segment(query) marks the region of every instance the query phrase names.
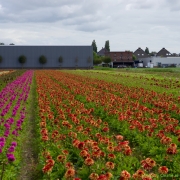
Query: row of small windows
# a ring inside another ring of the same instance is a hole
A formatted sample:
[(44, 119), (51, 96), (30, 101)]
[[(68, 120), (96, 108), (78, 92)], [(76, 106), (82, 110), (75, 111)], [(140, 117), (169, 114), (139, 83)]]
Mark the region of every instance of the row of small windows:
[[(128, 60), (130, 60), (129, 57)], [(116, 59), (113, 60), (116, 61)]]
[[(172, 54), (168, 53), (165, 55), (169, 56), (168, 55), (170, 56)], [(144, 56), (144, 54), (138, 54), (139, 57), (141, 55)]]
[[(113, 55), (116, 56), (116, 54)], [(122, 56), (124, 55), (119, 55)]]
[[(130, 58), (129, 56), (125, 57), (127, 56), (122, 57), (124, 56), (120, 56), (119, 58)], [(117, 56), (116, 58), (118, 58)]]

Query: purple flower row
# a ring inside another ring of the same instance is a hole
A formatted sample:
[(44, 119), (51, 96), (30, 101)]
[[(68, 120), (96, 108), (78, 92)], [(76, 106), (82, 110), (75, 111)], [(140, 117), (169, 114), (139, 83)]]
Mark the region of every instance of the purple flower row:
[(23, 75), (19, 77), (14, 81), (6, 86), (0, 93), (0, 156), (4, 154), (6, 154), (6, 156), (9, 162), (13, 162), (15, 159), (13, 152), (15, 152), (15, 147), (16, 149), (17, 144), (16, 140), (19, 134), (19, 133), (22, 129), (22, 125), (24, 121), (26, 113), (26, 106), (25, 108), (27, 98), (28, 98), (29, 93), (31, 84), (32, 83), (33, 71), (29, 70), (31, 71), (26, 71)]

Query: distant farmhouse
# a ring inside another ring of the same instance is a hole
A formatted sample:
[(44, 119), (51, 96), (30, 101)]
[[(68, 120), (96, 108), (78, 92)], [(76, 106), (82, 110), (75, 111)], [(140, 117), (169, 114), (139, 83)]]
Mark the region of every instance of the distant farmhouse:
[(96, 53), (100, 56), (105, 56), (107, 52), (108, 54), (109, 51), (107, 49), (102, 47), (102, 49), (98, 52)]
[(173, 56), (169, 51), (164, 48), (162, 48), (156, 55), (156, 57), (173, 57)]
[[(0, 68), (2, 69), (9, 68), (21, 68), (21, 65), (18, 60), (21, 55), (25, 56), (27, 60), (23, 66), (25, 68), (42, 68), (42, 66), (39, 61), (39, 57), (43, 55), (44, 56), (46, 57), (47, 61), (43, 66), (43, 68), (88, 68), (93, 66), (93, 50), (92, 46), (29, 46), (17, 45), (11, 46), (7, 45), (3, 45), (1, 46), (0, 47), (0, 56), (1, 56), (3, 60), (0, 64)], [(59, 62), (59, 56), (63, 59)]]
[[(111, 51), (111, 52), (107, 50), (108, 49), (102, 47), (102, 49), (97, 53), (99, 56), (103, 56), (110, 57), (111, 59), (110, 67), (116, 68), (117, 67), (129, 66), (133, 66), (134, 62), (132, 58), (133, 52), (127, 51)], [(104, 64), (105, 63), (100, 64), (103, 66)]]
[(147, 54), (146, 53), (143, 49), (142, 49), (140, 47), (133, 53), (137, 59), (146, 58), (151, 57)]
[(154, 56), (149, 56), (151, 55), (146, 54), (146, 52), (140, 48), (139, 48), (133, 53), (136, 57), (136, 61), (134, 62), (140, 63), (142, 62), (144, 67), (175, 67), (180, 66), (180, 57), (178, 55), (170, 53), (167, 49), (163, 48)]
[(133, 66), (134, 62), (132, 58), (133, 54), (133, 52), (127, 51), (117, 51), (113, 52), (106, 52), (105, 55), (106, 56), (111, 58), (111, 67), (118, 67), (129, 66)]
[[(168, 51), (167, 49), (163, 48), (157, 53), (152, 56), (151, 55), (146, 53), (143, 49), (139, 47), (138, 49), (133, 52), (127, 51), (112, 51), (110, 52), (104, 48), (101, 49), (97, 54), (100, 56), (106, 56), (111, 58), (111, 61), (110, 66), (115, 68), (118, 67), (131, 67), (135, 66), (140, 67), (175, 67), (180, 66), (180, 56), (174, 53), (173, 54)], [(136, 58), (136, 60), (133, 60), (133, 54)], [(104, 63), (101, 64), (104, 65)]]

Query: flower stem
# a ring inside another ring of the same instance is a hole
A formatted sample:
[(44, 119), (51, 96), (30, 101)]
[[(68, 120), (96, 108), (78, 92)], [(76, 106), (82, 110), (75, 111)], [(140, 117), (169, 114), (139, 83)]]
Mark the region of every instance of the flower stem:
[(3, 180), (4, 170), (5, 172), (5, 165), (3, 161), (2, 166), (2, 171), (1, 175), (0, 180)]

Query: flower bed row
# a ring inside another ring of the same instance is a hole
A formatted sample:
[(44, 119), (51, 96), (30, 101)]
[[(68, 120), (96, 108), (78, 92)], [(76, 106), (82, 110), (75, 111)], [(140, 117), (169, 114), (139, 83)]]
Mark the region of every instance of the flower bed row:
[(1, 179), (13, 178), (17, 178), (18, 169), (20, 166), (21, 161), (20, 154), (21, 153), (19, 144), (21, 144), (21, 133), (23, 126), (24, 121), (26, 117), (26, 103), (30, 89), (31, 84), (33, 75), (33, 71), (27, 71), (22, 75), (12, 82), (6, 85), (6, 86), (0, 93), (0, 175)]
[[(66, 78), (67, 74), (52, 71), (47, 73), (42, 71), (43, 72), (36, 72), (36, 77), (38, 86), (37, 90), (39, 97), (40, 130), (42, 138), (42, 142), (41, 146), (42, 152), (42, 160), (45, 164), (43, 168), (45, 175), (44, 177), (66, 179), (104, 179), (111, 179), (113, 175), (113, 179), (129, 179), (131, 174), (134, 179), (143, 179), (147, 178), (152, 179), (155, 173), (157, 174), (156, 178), (158, 178), (158, 173), (167, 173), (168, 169), (164, 166), (162, 166), (162, 156), (157, 165), (155, 161), (148, 157), (138, 156), (136, 150), (131, 147), (132, 142), (129, 143), (128, 138), (122, 136), (121, 132), (125, 133), (129, 131), (125, 126), (125, 122), (117, 124), (116, 122), (114, 126), (110, 119), (112, 117), (106, 113), (101, 116), (100, 114), (96, 114), (98, 111), (102, 113), (101, 108), (98, 103), (96, 104), (88, 102), (85, 97), (91, 92), (95, 93), (97, 102), (100, 102), (100, 98), (91, 87), (84, 88), (83, 83), (73, 82), (70, 78)], [(137, 131), (140, 138), (144, 137)], [(137, 136), (134, 132), (129, 134)], [(53, 79), (47, 76), (48, 73)], [(90, 98), (95, 98), (91, 94)], [(127, 141), (122, 141), (124, 137)], [(103, 115), (108, 116), (104, 119)], [(91, 108), (87, 107), (91, 104)], [(116, 124), (118, 128), (115, 128)]]
[[(157, 161), (172, 167), (171, 171), (179, 173), (177, 171), (179, 157), (177, 151), (179, 143), (179, 132), (178, 121), (170, 117), (165, 114), (161, 113), (160, 116), (154, 116), (155, 118), (151, 117), (149, 118), (144, 115), (148, 112), (142, 112), (141, 106), (135, 104), (131, 107), (135, 108), (133, 112), (131, 109), (126, 110), (125, 105), (128, 102), (126, 98), (123, 104), (122, 99), (109, 93), (105, 93), (92, 87), (86, 83), (78, 82), (74, 80), (77, 77), (69, 78), (68, 75), (63, 73), (59, 74), (57, 72), (57, 76), (53, 76), (61, 82), (71, 90), (71, 92), (85, 96), (87, 98), (79, 97), (78, 99), (85, 103), (90, 107), (94, 107), (97, 115), (105, 118), (110, 120), (111, 125), (115, 130), (120, 132), (128, 138), (132, 142), (138, 145), (139, 150), (145, 155), (149, 155), (154, 157)], [(123, 107), (120, 111), (118, 110), (119, 106), (116, 106), (117, 103)], [(109, 108), (105, 108), (103, 107), (101, 108), (102, 102), (106, 107), (108, 104)], [(108, 117), (113, 111), (115, 116)], [(172, 159), (171, 153), (173, 155), (173, 163), (170, 163)], [(117, 121), (118, 117), (119, 114), (119, 119), (121, 122), (121, 124)], [(94, 102), (94, 104), (90, 103), (86, 103), (87, 101)], [(156, 123), (161, 123), (157, 127)], [(162, 129), (163, 125), (167, 128)], [(129, 132), (129, 128), (131, 129), (132, 133)], [(127, 121), (130, 125), (130, 126), (126, 123)], [(140, 115), (138, 112), (137, 111), (140, 111)], [(149, 125), (147, 124), (148, 122), (149, 119)], [(166, 159), (165, 161), (162, 159)], [(108, 114), (105, 113), (108, 112)], [(138, 113), (136, 114), (134, 112)]]
[(0, 76), (6, 74), (13, 72), (11, 71), (0, 71)]
[(19, 70), (15, 71), (11, 70), (13, 71), (9, 71), (9, 73), (4, 74), (0, 74), (0, 92), (4, 87), (5, 89), (5, 86), (15, 80), (17, 77), (22, 75), (25, 71), (26, 70)]
[(180, 86), (180, 82), (179, 78), (171, 78), (171, 76), (167, 77), (159, 76), (158, 78), (154, 76), (158, 76), (156, 74), (150, 76), (146, 74), (134, 74), (127, 72), (119, 73), (114, 73), (110, 74), (109, 72), (105, 72), (89, 71), (83, 71), (83, 73), (80, 71), (76, 72), (72, 72), (76, 74), (81, 74), (85, 76), (89, 76), (103, 80), (107, 80), (110, 82), (118, 82), (125, 85), (132, 87), (134, 86), (138, 87), (142, 87), (148, 90), (149, 89), (156, 89), (156, 91), (161, 92), (163, 91), (164, 92), (170, 91), (175, 93), (176, 95), (175, 89), (177, 92), (177, 90)]
[[(161, 88), (161, 93), (159, 93), (155, 92), (156, 88), (149, 88), (147, 91), (146, 88), (139, 87), (141, 88), (136, 87), (138, 86), (128, 87), (128, 85), (132, 83), (129, 80), (124, 77), (122, 83), (117, 83), (122, 81), (120, 81), (111, 75), (103, 77), (98, 73), (93, 73), (89, 75), (85, 73), (79, 72), (73, 72), (73, 73), (85, 76), (87, 76), (88, 77), (81, 78), (81, 76), (79, 77), (76, 75), (77, 76), (73, 77), (79, 81), (88, 82), (88, 84), (97, 87), (95, 88), (99, 88), (102, 90), (106, 90), (111, 93), (120, 95), (121, 96), (127, 95), (128, 97), (129, 98), (137, 100), (140, 102), (145, 103), (149, 103), (159, 108), (164, 109), (164, 111), (173, 111), (178, 113), (179, 115), (180, 107), (179, 103), (180, 101), (180, 97), (174, 96), (170, 94), (165, 93), (169, 91), (163, 92)], [(69, 78), (72, 78), (72, 75), (69, 74)], [(137, 81), (132, 79), (134, 82), (138, 83)], [(94, 82), (93, 78), (97, 78)], [(143, 87), (143, 83), (140, 81), (140, 84), (141, 82)], [(112, 81), (110, 82), (105, 82), (107, 81)], [(126, 83), (123, 82), (124, 80)], [(178, 93), (177, 89), (176, 92)], [(126, 92), (126, 94), (123, 93)]]
[[(143, 125), (147, 127), (142, 128), (142, 131), (147, 130), (149, 130), (149, 133), (156, 128), (164, 131), (168, 133), (172, 133), (177, 135), (178, 136), (179, 135), (178, 124), (178, 120), (175, 119), (170, 117), (170, 114), (164, 113), (161, 110), (153, 108), (148, 108), (144, 105), (142, 105), (136, 100), (137, 101), (132, 101), (130, 97), (129, 93), (125, 93), (124, 98), (122, 95), (121, 98), (116, 95), (112, 94), (112, 92), (113, 86), (111, 89), (107, 84), (106, 89), (107, 92), (104, 91), (105, 86), (101, 85), (100, 87), (98, 86), (94, 88), (90, 85), (94, 84), (91, 80), (85, 81), (86, 79), (82, 82), (79, 77), (77, 78), (73, 76), (68, 76), (66, 73), (66, 77), (63, 80), (61, 77), (61, 81), (66, 82), (67, 82), (67, 87), (71, 88), (75, 93), (80, 94), (84, 94), (86, 97), (88, 92), (89, 93), (87, 99), (88, 101), (92, 101), (96, 103), (97, 105), (104, 106), (104, 111), (108, 110), (109, 114), (119, 114), (119, 116), (123, 116), (119, 113), (123, 112), (125, 117), (126, 116), (135, 116), (134, 118), (142, 117), (146, 119), (140, 121), (142, 121), (139, 126)], [(96, 102), (95, 97), (99, 96), (100, 100), (102, 97), (102, 101)], [(166, 123), (163, 123), (162, 120), (163, 116), (167, 120)], [(89, 88), (90, 92), (84, 90)], [(111, 104), (107, 107), (107, 102)], [(178, 111), (180, 109), (176, 108), (174, 108)], [(159, 118), (159, 123), (156, 119)], [(118, 117), (121, 119), (124, 117)], [(134, 122), (136, 126), (136, 121), (134, 121)], [(158, 125), (154, 123), (158, 122)], [(133, 125), (131, 128), (134, 129)], [(149, 122), (146, 121), (149, 120)], [(119, 106), (121, 105), (122, 107)]]

